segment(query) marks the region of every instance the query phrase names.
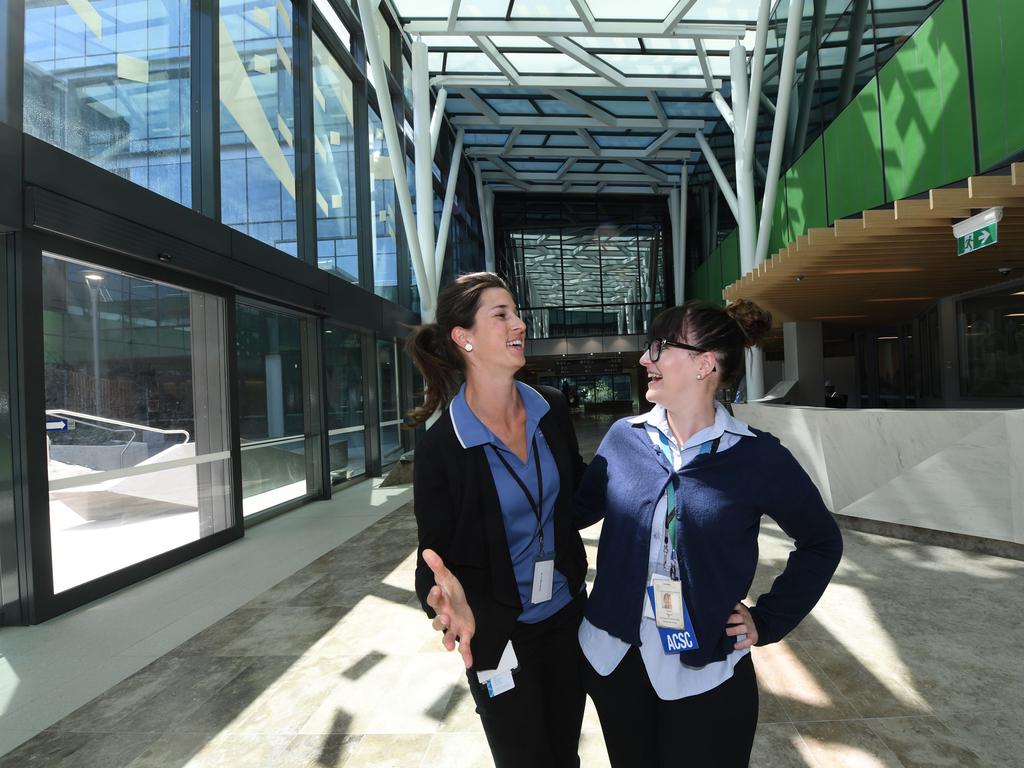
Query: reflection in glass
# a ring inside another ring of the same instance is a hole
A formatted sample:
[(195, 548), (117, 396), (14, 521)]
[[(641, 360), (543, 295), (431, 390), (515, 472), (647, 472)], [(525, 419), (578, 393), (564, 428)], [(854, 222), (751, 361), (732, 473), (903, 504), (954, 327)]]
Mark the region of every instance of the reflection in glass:
[(1024, 289), (1015, 291), (1002, 290), (996, 293), (959, 302), (958, 312), (961, 395), (968, 397), (985, 397), (1018, 398), (1024, 397)]
[(296, 256), (296, 200), (294, 158), (294, 107), (291, 3), (286, 0), (271, 5), (248, 0), (223, 0), (220, 4), (220, 52), (219, 65), (221, 112), (221, 217), (225, 224), (292, 255)]
[(243, 512), (247, 516), (311, 493), (307, 479), (305, 448), (305, 402), (302, 364), (301, 319), (239, 302), (237, 309), (237, 336), (239, 415), (241, 445)]
[(386, 466), (398, 460), (402, 454), (401, 433), (402, 418), (400, 413), (397, 344), (392, 341), (377, 341), (379, 407), (381, 448), (381, 464)]
[(353, 131), (353, 94), (351, 81), (318, 38), (313, 37), (314, 70), (313, 102), (317, 218), (318, 264), (322, 268), (355, 283), (359, 280), (355, 183), (355, 149)]
[[(646, 333), (647, 318), (666, 302), (665, 277), (665, 224), (660, 214), (642, 206), (577, 201), (509, 203), (500, 208), (497, 224), (504, 247), (505, 273), (511, 276), (530, 338), (600, 335), (630, 335)], [(561, 226), (551, 226), (551, 221), (563, 222)]]
[(365, 420), (363, 400), (362, 339), (360, 333), (346, 329), (339, 325), (330, 323), (325, 330), (324, 345), (325, 404), (329, 439), (330, 467), (332, 482), (338, 483), (365, 472)]
[(146, 0), (100, 0), (80, 3), (27, 0), (25, 10), (24, 131), (179, 203), (191, 205), (190, 114), (190, 4), (185, 0), (167, 0), (157, 3)]
[(374, 234), (372, 239), (374, 274), (374, 290), (376, 294), (393, 302), (398, 303), (397, 258), (397, 207), (395, 185), (382, 123), (372, 109), (368, 109), (369, 124), (371, 203), (371, 224)]
[(46, 255), (43, 260), (44, 381), (46, 393), (49, 494), (54, 592), (65, 590), (230, 527), (232, 523), (229, 434), (227, 413), (223, 300), (215, 297)]

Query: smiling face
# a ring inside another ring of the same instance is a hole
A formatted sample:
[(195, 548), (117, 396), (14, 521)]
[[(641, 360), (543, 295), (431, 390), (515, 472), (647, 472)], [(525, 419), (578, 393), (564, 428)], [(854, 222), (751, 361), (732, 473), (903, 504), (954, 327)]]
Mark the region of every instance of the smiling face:
[(518, 317), (514, 300), (510, 293), (502, 288), (491, 287), (481, 293), (473, 324), (471, 328), (457, 327), (452, 330), (452, 338), (458, 347), (464, 350), (467, 342), (474, 346), (471, 352), (463, 352), (468, 370), (507, 369), (514, 373), (525, 364), (524, 345), (527, 325)]
[[(657, 362), (651, 360), (649, 350), (644, 352), (639, 362), (646, 369), (648, 378), (647, 400), (652, 403), (659, 404), (671, 411), (679, 410), (686, 401), (692, 398), (706, 398), (709, 387), (713, 389), (715, 385), (710, 375), (716, 367), (715, 355), (711, 352), (699, 353), (674, 347), (663, 346)], [(694, 344), (693, 340), (685, 339), (685, 343)]]

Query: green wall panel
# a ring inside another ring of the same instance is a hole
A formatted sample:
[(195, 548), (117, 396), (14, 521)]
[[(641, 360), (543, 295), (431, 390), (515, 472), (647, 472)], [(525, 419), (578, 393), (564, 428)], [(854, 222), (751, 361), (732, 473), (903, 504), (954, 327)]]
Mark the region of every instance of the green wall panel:
[(826, 190), (823, 141), (820, 136), (806, 151), (786, 175), (788, 232), (788, 242), (794, 240), (798, 237), (804, 235), (809, 228), (827, 226)]
[(882, 115), (886, 191), (887, 199), (894, 200), (962, 179), (974, 172), (973, 140), (962, 7), (959, 0), (947, 0), (933, 13), (895, 56), (884, 66), (879, 75)]
[(708, 288), (708, 300), (712, 303), (720, 305), (724, 302), (721, 297), (723, 284), (722, 279), (722, 262), (724, 253), (726, 249), (724, 244), (714, 253), (709, 261)]
[(833, 221), (883, 204), (885, 191), (882, 169), (882, 151), (879, 109), (878, 83), (876, 78), (870, 81), (826, 130), (824, 141), (828, 196), (828, 224)]
[(772, 216), (772, 225), (768, 251), (769, 258), (776, 253), (789, 242), (788, 235), (788, 201), (785, 177), (779, 180), (776, 194), (776, 198)]
[(968, 0), (969, 27), (971, 40), (979, 149), (982, 171), (998, 165), (1024, 149), (1024, 47), (1017, 38), (1024, 27), (1024, 2), (1020, 0)]

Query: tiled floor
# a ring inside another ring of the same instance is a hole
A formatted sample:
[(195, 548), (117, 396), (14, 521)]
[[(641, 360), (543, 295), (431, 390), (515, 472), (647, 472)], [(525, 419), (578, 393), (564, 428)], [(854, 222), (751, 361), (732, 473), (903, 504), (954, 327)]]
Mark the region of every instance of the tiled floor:
[[(318, 514), (273, 530), (260, 525), (249, 538), (311, 553), (311, 539), (325, 548), (277, 583), (231, 611), (223, 607), (237, 591), (213, 600), (208, 609), (224, 616), (197, 634), (173, 628), (188, 618), (173, 619), (153, 637), (141, 638), (112, 657), (129, 676), (88, 703), (68, 702), (59, 721), (0, 760), (0, 767), (41, 766), (48, 768), (230, 766), (347, 766), (435, 766), (462, 768), (491, 765), (457, 657), (443, 653), (411, 590), (416, 528), (407, 503), (355, 534), (334, 548), (323, 543), (340, 531), (317, 536), (317, 525), (330, 530), (332, 515)], [(847, 531), (845, 558), (818, 609), (785, 642), (755, 651), (755, 662), (762, 688), (761, 719), (752, 764), (765, 767), (1024, 766), (1024, 637), (1016, 625), (1024, 610), (1024, 563)], [(181, 568), (162, 589), (97, 617), (130, 634), (132, 611), (180, 613), (171, 595), (203, 614), (204, 578)], [(37, 649), (31, 637), (49, 626), (0, 633), (0, 645), (13, 636), (22, 657), (53, 658), (76, 649), (83, 666), (102, 663), (105, 649), (83, 650), (103, 637), (99, 627), (86, 624), (74, 630), (57, 631)], [(753, 593), (763, 591), (785, 560), (788, 540), (777, 527), (765, 525), (761, 538), (762, 565)], [(596, 716), (588, 710), (580, 750), (585, 768), (607, 766)], [(55, 671), (37, 680), (38, 689), (79, 691), (83, 686)], [(268, 587), (281, 569), (270, 549), (243, 558), (262, 558)], [(29, 726), (31, 700), (8, 712)], [(598, 530), (584, 531), (592, 556)], [(404, 489), (389, 504), (409, 500)], [(126, 592), (144, 591), (159, 578)]]

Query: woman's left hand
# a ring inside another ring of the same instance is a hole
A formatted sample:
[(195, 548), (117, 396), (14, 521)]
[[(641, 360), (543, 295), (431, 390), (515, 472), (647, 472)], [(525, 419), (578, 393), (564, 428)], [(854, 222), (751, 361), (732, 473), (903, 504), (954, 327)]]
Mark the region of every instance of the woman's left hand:
[(747, 607), (740, 601), (734, 608), (727, 620), (726, 635), (731, 636), (746, 635), (745, 639), (735, 644), (735, 650), (742, 650), (755, 645), (758, 639), (758, 632), (754, 621)]

